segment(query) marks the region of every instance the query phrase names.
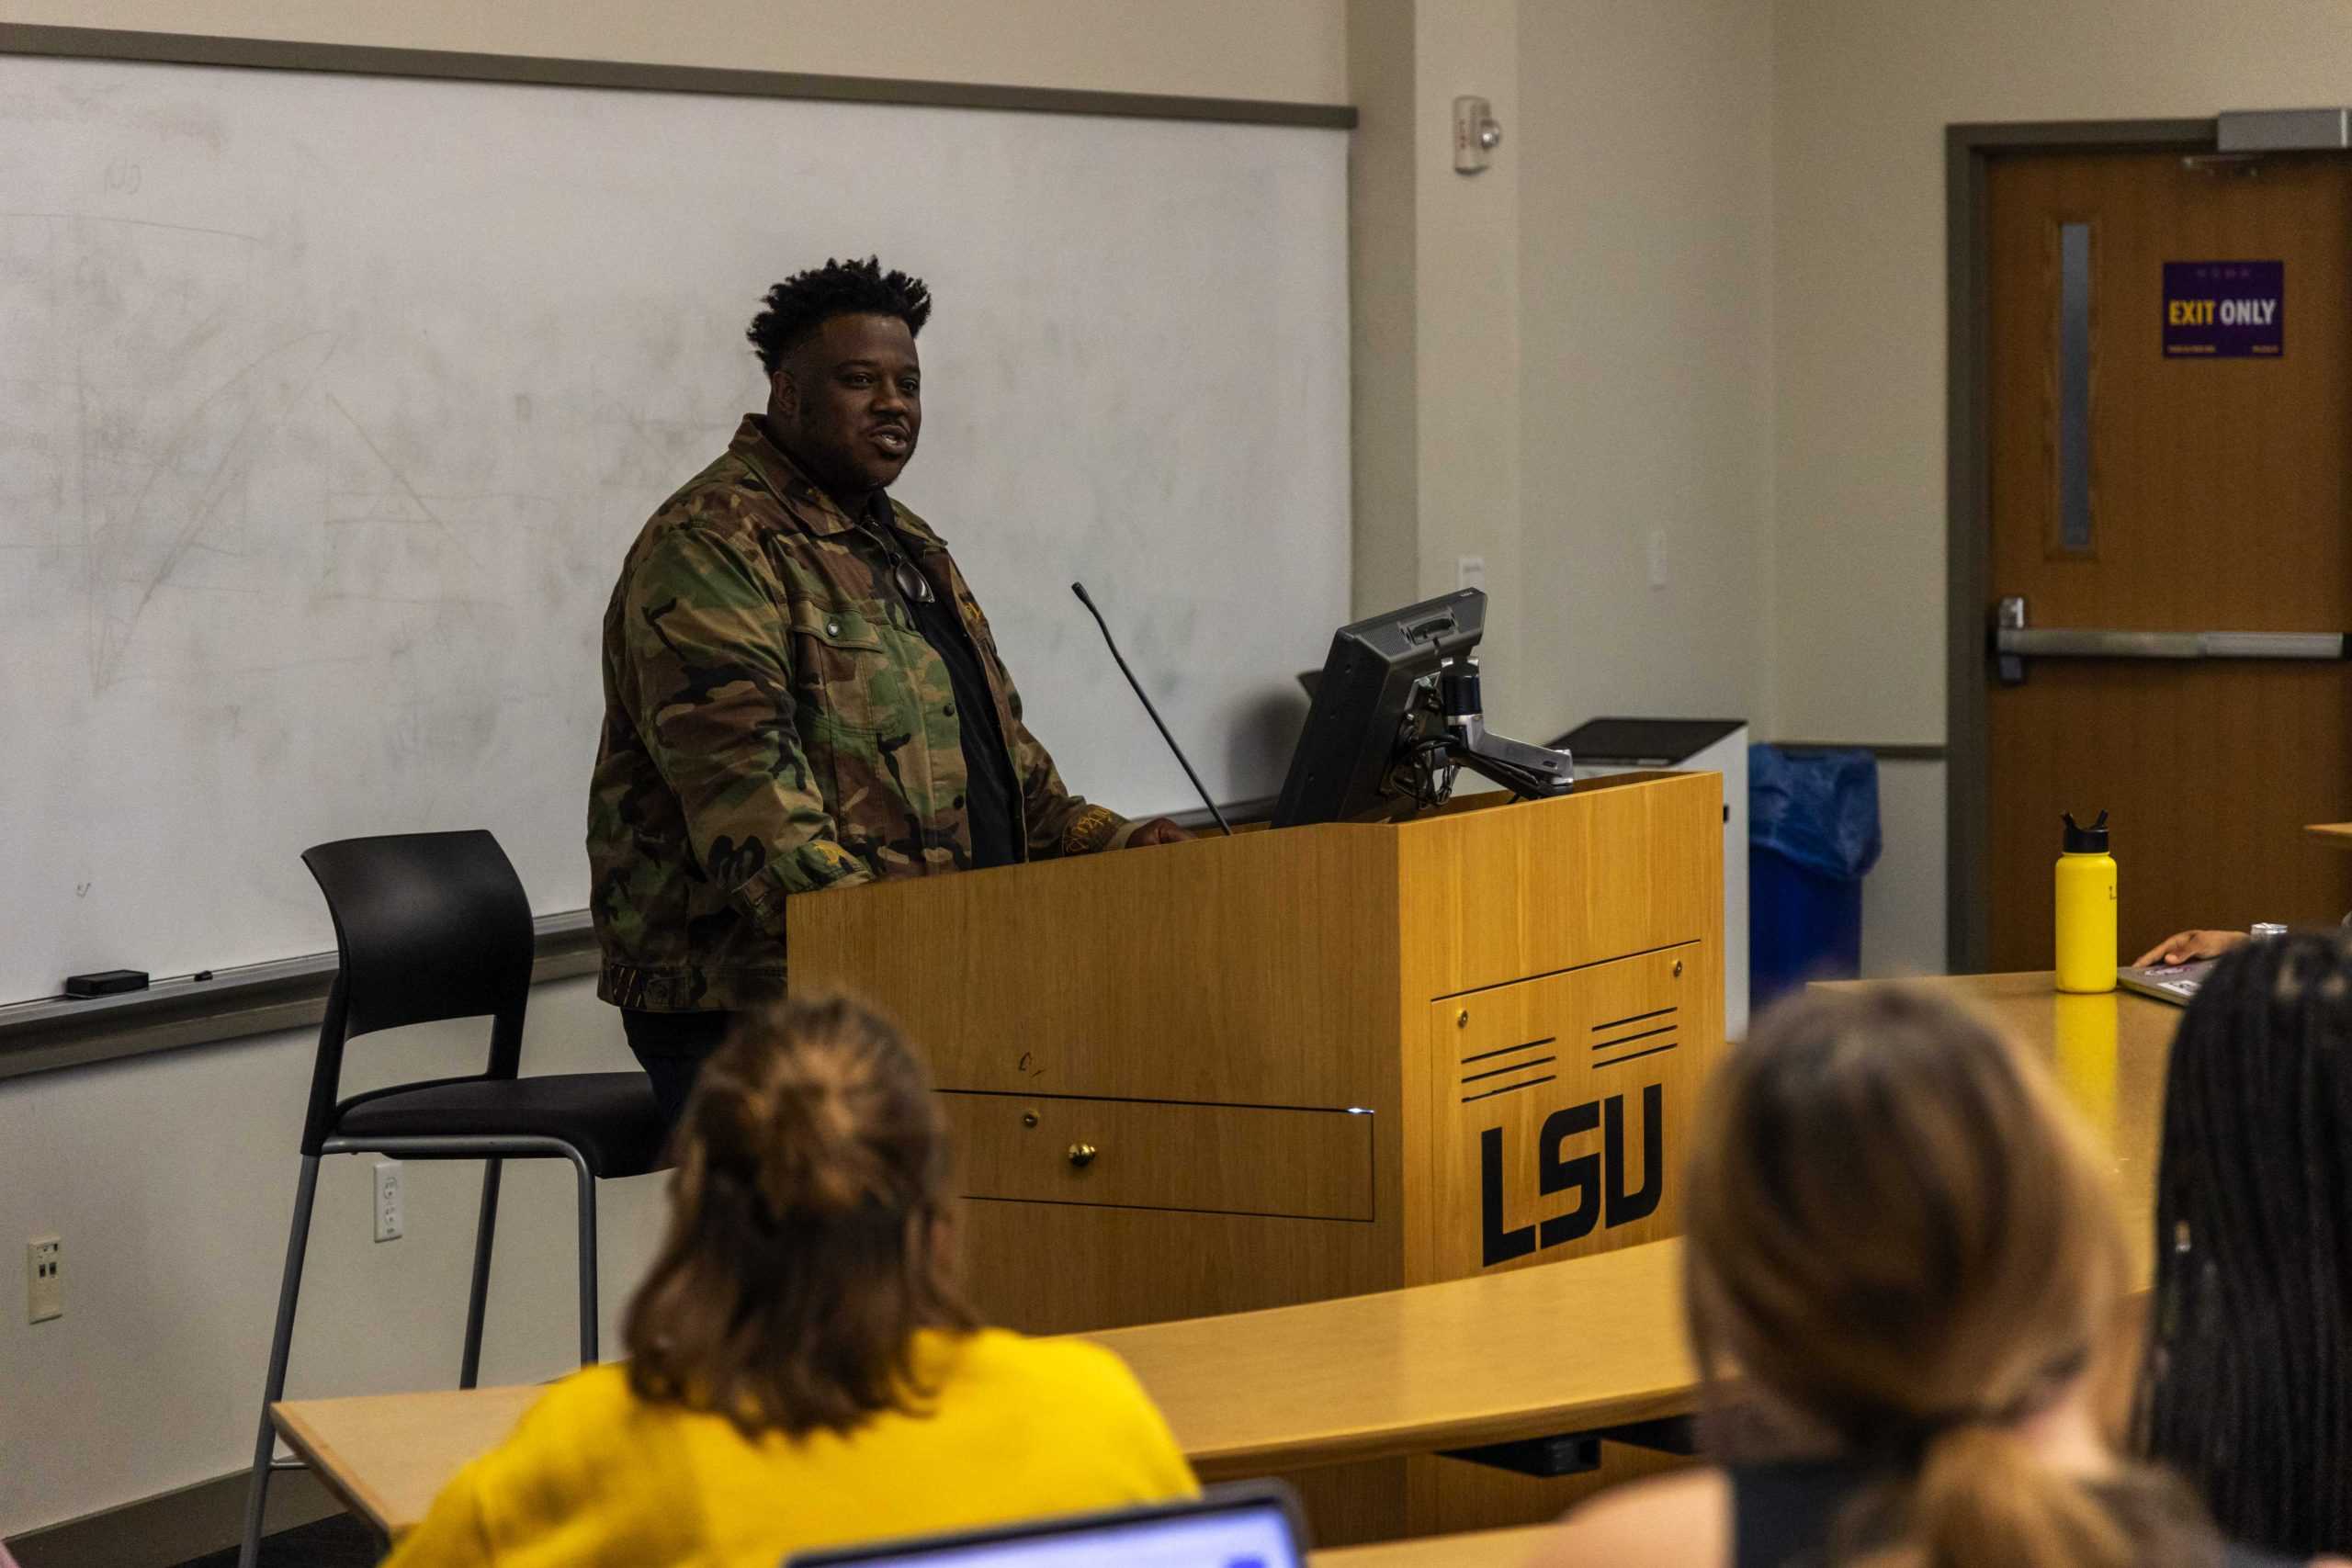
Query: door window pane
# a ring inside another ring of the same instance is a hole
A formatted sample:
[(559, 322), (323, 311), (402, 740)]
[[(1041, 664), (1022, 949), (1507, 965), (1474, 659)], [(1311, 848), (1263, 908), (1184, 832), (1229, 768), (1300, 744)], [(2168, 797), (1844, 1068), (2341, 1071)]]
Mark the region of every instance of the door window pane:
[(2060, 281), (2057, 468), (2058, 489), (2056, 549), (2066, 554), (2090, 554), (2093, 549), (2093, 524), (2091, 513), (2091, 411), (2092, 368), (2091, 311), (2092, 231), (2088, 222), (2061, 223), (2059, 236)]

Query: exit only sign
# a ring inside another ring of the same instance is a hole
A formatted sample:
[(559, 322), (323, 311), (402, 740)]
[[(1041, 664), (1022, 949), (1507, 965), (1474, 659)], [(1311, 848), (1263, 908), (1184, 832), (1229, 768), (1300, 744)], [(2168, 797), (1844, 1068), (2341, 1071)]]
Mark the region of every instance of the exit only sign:
[(2165, 356), (2213, 357), (2278, 356), (2283, 353), (2283, 260), (2256, 261), (2166, 262), (2163, 265), (2165, 310), (2162, 342)]

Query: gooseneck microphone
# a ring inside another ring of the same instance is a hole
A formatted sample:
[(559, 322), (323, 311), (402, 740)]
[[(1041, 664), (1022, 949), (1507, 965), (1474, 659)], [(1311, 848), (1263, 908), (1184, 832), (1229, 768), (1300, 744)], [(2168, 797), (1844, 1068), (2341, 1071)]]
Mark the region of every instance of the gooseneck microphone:
[(1103, 617), (1081, 582), (1073, 581), (1070, 590), (1094, 618), (1116, 663), (1219, 828), (1227, 836), (1231, 836), (1232, 829), (1199, 779), (1197, 774), (1120, 652)]

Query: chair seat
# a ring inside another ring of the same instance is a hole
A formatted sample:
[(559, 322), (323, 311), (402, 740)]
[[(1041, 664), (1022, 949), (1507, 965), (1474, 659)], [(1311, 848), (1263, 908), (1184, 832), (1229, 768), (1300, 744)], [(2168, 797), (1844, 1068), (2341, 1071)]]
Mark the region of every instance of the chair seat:
[(385, 1137), (537, 1136), (558, 1139), (579, 1148), (594, 1177), (607, 1179), (642, 1174), (664, 1167), (669, 1130), (643, 1072), (526, 1076), (512, 1079), (471, 1079), (429, 1085), (359, 1100), (338, 1110), (333, 1136), (355, 1140)]

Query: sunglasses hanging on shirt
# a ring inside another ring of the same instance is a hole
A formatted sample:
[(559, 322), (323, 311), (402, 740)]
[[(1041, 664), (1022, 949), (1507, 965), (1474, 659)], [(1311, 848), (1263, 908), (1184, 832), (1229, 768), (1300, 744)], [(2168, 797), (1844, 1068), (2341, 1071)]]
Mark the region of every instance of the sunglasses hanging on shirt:
[(910, 560), (900, 558), (893, 561), (893, 575), (901, 594), (918, 603), (929, 604), (934, 600), (934, 592), (928, 579)]
[(936, 596), (930, 581), (914, 563), (899, 551), (888, 536), (869, 524), (863, 525), (867, 533), (882, 549), (890, 565), (892, 578), (901, 596), (911, 603), (931, 604)]

